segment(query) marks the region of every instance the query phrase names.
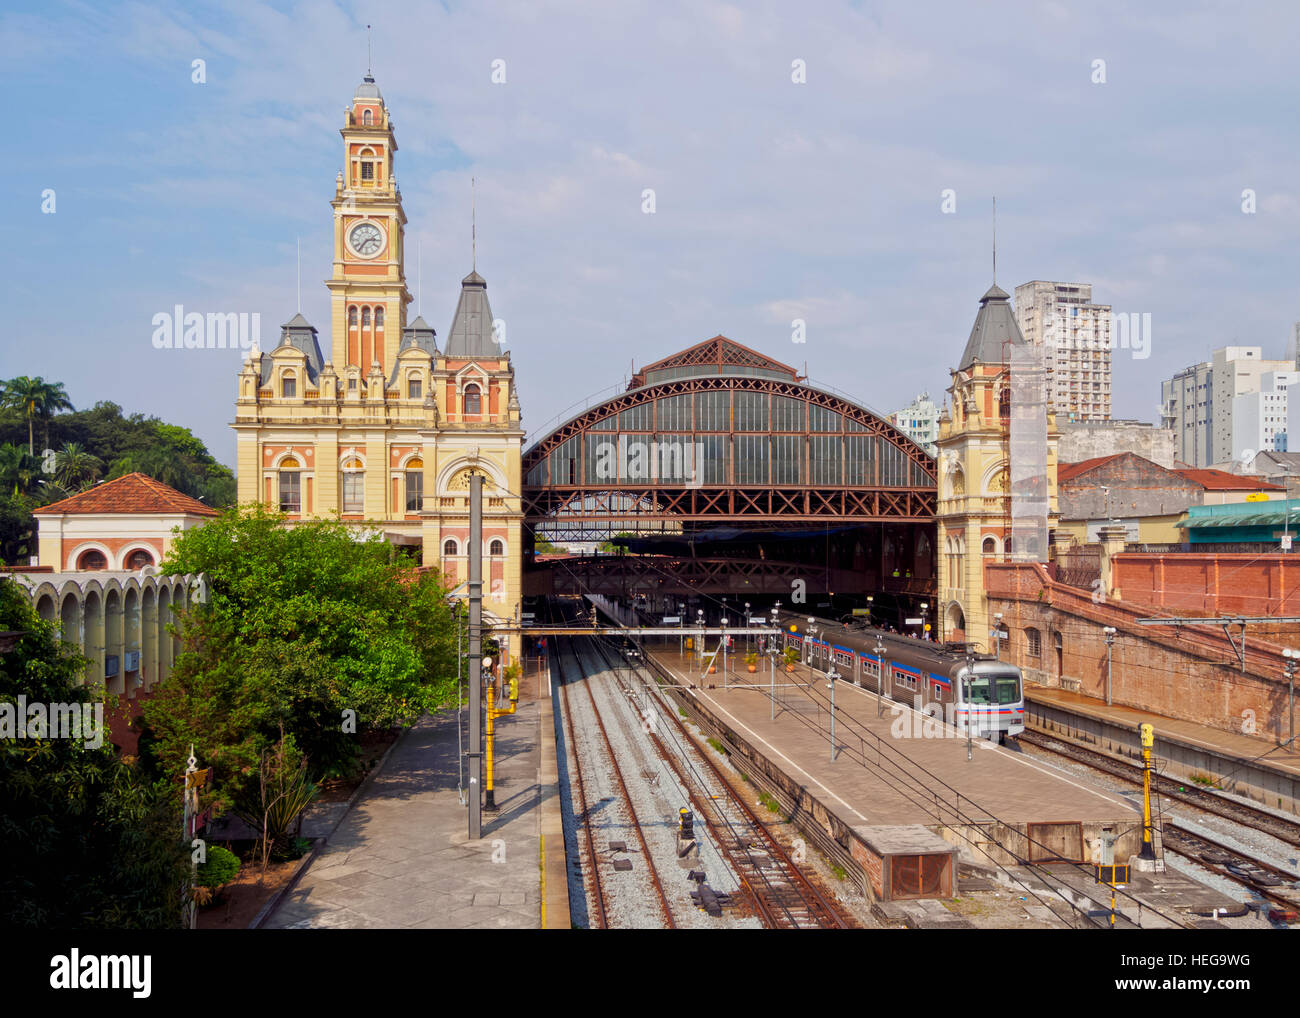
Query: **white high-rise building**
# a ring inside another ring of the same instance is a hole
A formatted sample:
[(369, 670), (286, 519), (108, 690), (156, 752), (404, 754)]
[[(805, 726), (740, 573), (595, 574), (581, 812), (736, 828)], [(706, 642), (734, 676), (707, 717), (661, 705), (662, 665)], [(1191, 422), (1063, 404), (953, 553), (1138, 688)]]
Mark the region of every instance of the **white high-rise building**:
[(1212, 359), (1213, 411), (1212, 418), (1212, 456), (1207, 464), (1234, 461), (1240, 446), (1234, 441), (1234, 413), (1237, 397), (1261, 392), (1264, 375), (1272, 373), (1283, 373), (1296, 370), (1294, 363), (1286, 360), (1263, 359), (1261, 347), (1230, 346), (1214, 351)]
[(906, 407), (889, 415), (890, 421), (933, 456), (937, 454), (937, 447), (939, 410), (927, 391), (919, 395)]
[(1259, 391), (1233, 397), (1232, 405), (1232, 459), (1238, 462), (1250, 462), (1258, 452), (1288, 452), (1289, 410), (1288, 389), (1300, 383), (1300, 372), (1290, 370), (1269, 372), (1262, 374)]
[(1060, 422), (1110, 419), (1112, 381), (1111, 358), (1111, 306), (1092, 303), (1092, 284), (1035, 280), (1015, 287), (1015, 311), (1017, 322), (1027, 342), (1043, 347), (1051, 404)]

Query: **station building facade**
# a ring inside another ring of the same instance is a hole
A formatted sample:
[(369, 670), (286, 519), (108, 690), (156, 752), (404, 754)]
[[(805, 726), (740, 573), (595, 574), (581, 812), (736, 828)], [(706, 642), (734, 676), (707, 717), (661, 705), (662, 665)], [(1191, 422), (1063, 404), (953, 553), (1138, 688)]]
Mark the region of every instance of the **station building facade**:
[(323, 352), (316, 329), (299, 313), (283, 326), (280, 344), (270, 351), (251, 350), (239, 374), (235, 418), (240, 503), (261, 502), (296, 519), (335, 517), (411, 550), (423, 566), (440, 569), (453, 589), (468, 576), (469, 476), (484, 475), (483, 574), (486, 618), (513, 619), (520, 603), (523, 562), (520, 457), (524, 435), (513, 365), (497, 335), (484, 279), (475, 270), (463, 279), (456, 309), (444, 346), (422, 316), (408, 321), (409, 294), (404, 269), (405, 212), (395, 176), (396, 139), (391, 115), (372, 77), (367, 75), (346, 110), (342, 130), (344, 168), (336, 177), (332, 209), (334, 243), (330, 293), (329, 339)]

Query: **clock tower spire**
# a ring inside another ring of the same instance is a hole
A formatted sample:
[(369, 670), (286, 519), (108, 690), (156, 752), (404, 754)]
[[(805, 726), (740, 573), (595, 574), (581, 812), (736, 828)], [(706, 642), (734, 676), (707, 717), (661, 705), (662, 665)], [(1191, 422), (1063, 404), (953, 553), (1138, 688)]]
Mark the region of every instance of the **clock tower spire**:
[(390, 114), (369, 70), (346, 110), (342, 135), (344, 146), (344, 167), (336, 179), (336, 193), (332, 203), (334, 222), (333, 275), (326, 283), (331, 293), (332, 362), (341, 374), (354, 378), (361, 389), (376, 364), (384, 377), (392, 372), (406, 323), (406, 308), (412, 299), (404, 277), (404, 227), (407, 222), (394, 174), (397, 147)]

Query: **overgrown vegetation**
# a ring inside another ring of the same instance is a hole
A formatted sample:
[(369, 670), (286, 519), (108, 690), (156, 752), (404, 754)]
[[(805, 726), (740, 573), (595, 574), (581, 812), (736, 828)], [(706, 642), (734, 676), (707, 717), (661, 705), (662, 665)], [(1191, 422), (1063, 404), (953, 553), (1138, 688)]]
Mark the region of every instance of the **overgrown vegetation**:
[[(7, 928), (74, 929), (157, 929), (181, 926), (181, 888), (191, 869), (188, 850), (182, 843), (179, 795), (174, 786), (150, 780), (132, 760), (119, 758), (110, 742), (91, 750), (83, 739), (0, 737), (0, 925)], [(0, 578), (0, 630), (23, 632), (14, 650), (0, 656), (0, 703), (16, 705), (21, 695), (31, 704), (95, 704), (101, 690), (85, 688), (77, 682), (86, 661), (60, 642), (53, 624), (38, 617), (25, 591), (12, 580)]]
[(166, 573), (207, 573), (209, 601), (180, 615), (176, 624), (183, 648), (170, 676), (144, 708), (154, 762), (167, 773), (182, 772), (191, 742), (204, 765), (215, 768), (211, 802), (217, 811), (266, 818), (253, 826), (269, 836), (268, 851), (283, 843), (297, 813), (282, 817), (322, 776), (347, 774), (358, 768), (360, 733), (403, 725), (455, 699), (455, 630), (445, 592), (435, 573), (418, 573), (378, 538), (358, 542), (356, 532), (334, 521), (308, 521), (285, 527), (282, 515), (256, 507), (229, 510), (216, 520), (181, 535), (160, 567)]

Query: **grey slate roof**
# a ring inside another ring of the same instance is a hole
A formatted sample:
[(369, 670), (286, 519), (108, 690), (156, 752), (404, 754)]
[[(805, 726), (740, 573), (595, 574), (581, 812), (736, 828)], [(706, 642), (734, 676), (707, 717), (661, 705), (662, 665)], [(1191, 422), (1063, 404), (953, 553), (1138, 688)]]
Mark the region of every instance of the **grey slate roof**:
[[(299, 312), (288, 322), (282, 326), (282, 335), (279, 347), (289, 345), (303, 352), (306, 356), (308, 381), (313, 384), (317, 383), (320, 371), (324, 363), (324, 359), (318, 343), (316, 331)], [(260, 385), (267, 385), (271, 377), (271, 357), (263, 356), (261, 360)]]
[(382, 101), (382, 96), (379, 90), (375, 84), (375, 80), (372, 76), (368, 74), (357, 88), (353, 99), (374, 99)]
[(486, 282), (475, 270), (462, 280), (462, 290), (446, 344), (445, 355), (449, 357), (502, 357), (503, 351), (492, 337), (492, 326), (493, 318), (486, 292)]
[[(410, 349), (415, 349), (424, 353), (431, 359), (438, 355), (436, 344), (436, 332), (420, 315), (415, 320), (409, 323), (403, 331), (401, 344), (398, 352), (400, 357), (401, 353)], [(391, 375), (387, 387), (392, 388), (398, 384), (398, 365), (395, 361)]]
[(1010, 358), (1010, 346), (1026, 346), (1025, 341), (1017, 323), (1007, 293), (994, 284), (980, 300), (980, 307), (959, 365), (959, 370), (966, 370), (976, 363), (991, 364), (1006, 364)]

